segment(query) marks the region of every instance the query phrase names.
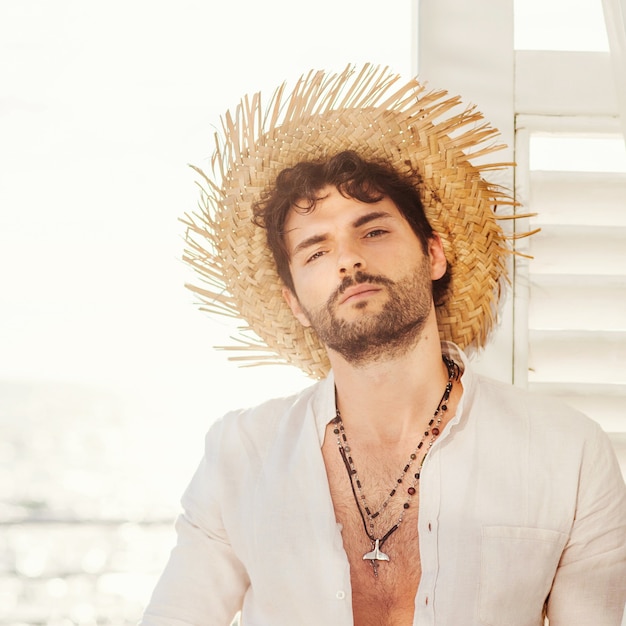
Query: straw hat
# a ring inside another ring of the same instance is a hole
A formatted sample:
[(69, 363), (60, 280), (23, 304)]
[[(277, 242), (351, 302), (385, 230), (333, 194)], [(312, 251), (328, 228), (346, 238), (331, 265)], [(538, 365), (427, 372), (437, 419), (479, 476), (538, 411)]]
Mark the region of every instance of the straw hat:
[(222, 133), (216, 133), (211, 176), (194, 167), (202, 178), (199, 212), (184, 216), (187, 229), (184, 259), (197, 273), (198, 283), (186, 286), (199, 296), (203, 310), (244, 320), (233, 348), (240, 353), (232, 358), (249, 363), (278, 362), (294, 364), (315, 379), (326, 375), (329, 369), (328, 355), (312, 329), (301, 326), (281, 296), (282, 285), (266, 242), (266, 232), (251, 221), (253, 204), (282, 170), (304, 160), (316, 160), (350, 149), (366, 159), (385, 159), (398, 170), (417, 169), (423, 178), (422, 198), (429, 223), (440, 235), (453, 274), (446, 300), (437, 310), (441, 338), (455, 342), (466, 351), (482, 347), (494, 323), (507, 270), (506, 258), (512, 249), (498, 221), (512, 216), (495, 216), (495, 207), (515, 204), (506, 191), (484, 180), (482, 173), (512, 164), (471, 165), (470, 160), (504, 147), (493, 142), (498, 132), (482, 121), (482, 115), (473, 108), (458, 112), (459, 97), (448, 97), (445, 91), (429, 92), (415, 79), (397, 86), (399, 76), (367, 64), (360, 69), (350, 67), (336, 75), (313, 71), (299, 80), (289, 95), (283, 84), (265, 107), (259, 94), (243, 98), (234, 112), (227, 112), (222, 119)]

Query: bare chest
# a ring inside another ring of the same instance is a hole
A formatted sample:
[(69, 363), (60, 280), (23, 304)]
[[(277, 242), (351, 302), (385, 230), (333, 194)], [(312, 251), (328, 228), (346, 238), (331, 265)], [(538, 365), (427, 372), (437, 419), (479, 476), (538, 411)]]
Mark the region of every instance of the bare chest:
[[(332, 438), (327, 438), (323, 448), (323, 452), (336, 519), (341, 526), (343, 545), (350, 565), (354, 626), (410, 626), (413, 622), (414, 602), (421, 575), (421, 570), (417, 524), (418, 520), (418, 492), (409, 499), (406, 491), (408, 484), (398, 485), (396, 494), (389, 498), (395, 479), (392, 471), (359, 471), (362, 487), (362, 493), (357, 489), (353, 493), (346, 467)], [(388, 534), (380, 546), (380, 552), (390, 560), (372, 560), (362, 558), (374, 548), (369, 535), (381, 540)], [(372, 512), (382, 509), (373, 521), (359, 511), (356, 499), (360, 499), (362, 512), (366, 503)], [(378, 464), (372, 459), (363, 458), (362, 466), (376, 468)], [(403, 507), (410, 500), (408, 509)], [(381, 509), (381, 504), (386, 501), (386, 505)]]

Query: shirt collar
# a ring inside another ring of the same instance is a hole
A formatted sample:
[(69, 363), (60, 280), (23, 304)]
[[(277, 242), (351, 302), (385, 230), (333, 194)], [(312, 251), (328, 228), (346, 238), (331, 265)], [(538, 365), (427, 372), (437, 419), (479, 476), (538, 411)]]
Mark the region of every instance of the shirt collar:
[(456, 344), (446, 341), (441, 341), (442, 353), (450, 357), (461, 367), (462, 373), (460, 378), (460, 382), (462, 387), (462, 395), (457, 406), (454, 416), (448, 425), (447, 430), (460, 422), (466, 412), (466, 407), (471, 407), (476, 390), (476, 374), (472, 368), (468, 356)]
[(335, 387), (333, 370), (331, 370), (326, 378), (319, 382), (317, 392), (313, 398), (312, 407), (320, 444), (323, 444), (327, 424), (336, 417)]
[[(312, 408), (320, 444), (324, 441), (326, 426), (336, 415), (335, 391), (334, 374), (331, 370), (326, 378), (319, 382), (317, 391), (312, 399)], [(453, 421), (457, 423), (462, 413), (463, 406), (469, 403), (474, 392), (474, 383), (475, 375), (471, 369), (468, 357), (457, 345), (451, 342), (443, 341), (441, 344), (442, 352), (460, 364), (463, 371), (461, 378), (461, 383), (463, 387), (463, 394)]]

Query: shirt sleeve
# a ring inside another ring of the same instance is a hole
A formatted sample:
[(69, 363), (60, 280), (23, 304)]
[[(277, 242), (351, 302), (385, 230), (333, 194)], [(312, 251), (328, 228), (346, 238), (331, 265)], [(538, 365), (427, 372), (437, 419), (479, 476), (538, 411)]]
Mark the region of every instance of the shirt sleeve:
[(578, 499), (575, 517), (569, 539), (562, 555), (548, 602), (548, 615), (550, 626), (620, 626), (626, 600), (626, 487), (614, 452), (606, 434), (597, 426), (594, 434), (585, 445), (583, 460), (580, 470)]
[(235, 553), (223, 524), (221, 507), (223, 482), (220, 478), (219, 461), (221, 442), (222, 423), (218, 422), (210, 429), (206, 439), (205, 455), (182, 499), (184, 512), (178, 519), (176, 525), (177, 543), (155, 589), (139, 626), (229, 626), (242, 605), (244, 595), (249, 584), (245, 569)]

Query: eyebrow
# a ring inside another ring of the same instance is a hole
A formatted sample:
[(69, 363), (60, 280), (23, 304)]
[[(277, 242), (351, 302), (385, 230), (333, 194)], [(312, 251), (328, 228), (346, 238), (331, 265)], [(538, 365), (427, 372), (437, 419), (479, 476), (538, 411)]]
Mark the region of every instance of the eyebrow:
[(352, 224), (352, 228), (358, 228), (368, 223), (377, 219), (386, 218), (392, 217), (391, 214), (385, 211), (374, 211), (361, 216), (355, 220)]
[[(353, 229), (359, 228), (375, 220), (379, 219), (392, 218), (391, 214), (385, 211), (374, 211), (358, 217), (353, 221), (351, 225)], [(320, 233), (307, 238), (298, 243), (294, 248), (291, 254), (293, 256), (308, 248), (328, 240), (328, 233)]]
[(307, 238), (302, 241), (295, 246), (291, 254), (293, 256), (302, 251), (319, 243), (323, 242), (328, 238), (328, 234), (318, 234)]

